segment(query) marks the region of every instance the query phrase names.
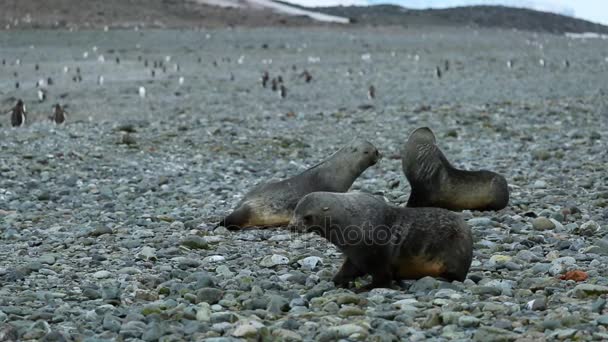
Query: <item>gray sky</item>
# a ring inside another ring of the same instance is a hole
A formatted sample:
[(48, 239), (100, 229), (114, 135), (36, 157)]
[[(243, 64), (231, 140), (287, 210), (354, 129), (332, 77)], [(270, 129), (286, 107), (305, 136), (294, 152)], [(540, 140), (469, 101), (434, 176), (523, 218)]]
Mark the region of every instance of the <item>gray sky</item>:
[(445, 7), (468, 5), (491, 4), (499, 4), (518, 7), (523, 7), (569, 15), (595, 22), (608, 25), (608, 0), (283, 0), (285, 1), (307, 6), (357, 5), (362, 5), (386, 3), (393, 3), (412, 8)]

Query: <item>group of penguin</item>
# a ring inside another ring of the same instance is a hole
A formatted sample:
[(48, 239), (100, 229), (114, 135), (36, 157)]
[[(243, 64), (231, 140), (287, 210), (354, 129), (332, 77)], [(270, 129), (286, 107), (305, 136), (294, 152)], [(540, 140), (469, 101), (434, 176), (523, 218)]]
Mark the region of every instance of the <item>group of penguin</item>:
[[(27, 116), (27, 112), (26, 107), (23, 101), (19, 99), (13, 108), (6, 113), (11, 113), (11, 123), (12, 127), (22, 127), (26, 124)], [(47, 117), (56, 124), (62, 124), (65, 122), (67, 113), (64, 108), (59, 104), (55, 104), (53, 107), (53, 114)]]

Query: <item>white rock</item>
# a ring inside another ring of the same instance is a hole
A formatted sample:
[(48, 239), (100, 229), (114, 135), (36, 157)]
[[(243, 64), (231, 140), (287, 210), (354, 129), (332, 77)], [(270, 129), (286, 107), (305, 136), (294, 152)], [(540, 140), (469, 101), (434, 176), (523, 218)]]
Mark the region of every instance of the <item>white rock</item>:
[(211, 317), (211, 309), (209, 303), (204, 302), (200, 304), (196, 314), (196, 320), (206, 322), (210, 321)]
[(220, 265), (215, 269), (216, 274), (220, 275), (226, 278), (230, 278), (234, 276), (235, 274), (235, 273), (231, 271), (229, 267), (225, 265)]
[(143, 260), (155, 260), (156, 258), (156, 249), (148, 246), (145, 246), (141, 248), (140, 252), (136, 254), (136, 258)]
[(364, 336), (367, 336), (368, 332), (368, 330), (363, 327), (360, 326), (355, 324), (343, 324), (345, 325), (336, 326), (328, 328), (329, 332), (334, 332), (341, 338), (345, 338), (350, 336), (356, 334)]
[(294, 237), (290, 234), (277, 234), (279, 235), (274, 235), (269, 238), (268, 241), (284, 241), (292, 239)]
[(112, 273), (108, 271), (104, 270), (100, 270), (102, 271), (98, 271), (93, 274), (93, 277), (97, 279), (103, 279), (111, 277)]
[(216, 262), (221, 262), (225, 260), (225, 257), (220, 255), (214, 255), (206, 257), (203, 260), (203, 262), (211, 263)]
[(314, 270), (316, 268), (317, 264), (323, 264), (322, 260), (320, 257), (314, 256), (311, 256), (298, 260), (298, 264), (303, 268), (310, 270)]
[(273, 267), (279, 265), (284, 265), (289, 263), (289, 259), (286, 257), (282, 255), (276, 254), (272, 254), (274, 255), (264, 257), (260, 263), (261, 267)]

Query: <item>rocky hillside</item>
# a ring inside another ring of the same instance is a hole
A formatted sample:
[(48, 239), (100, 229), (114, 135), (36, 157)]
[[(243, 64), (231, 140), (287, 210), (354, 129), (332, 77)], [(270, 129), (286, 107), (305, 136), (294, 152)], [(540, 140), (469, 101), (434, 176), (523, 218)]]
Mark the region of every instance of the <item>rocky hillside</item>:
[[(86, 28), (121, 27), (145, 27), (168, 28), (243, 26), (248, 27), (273, 26), (299, 26), (342, 25), (319, 22), (307, 17), (279, 13), (267, 6), (232, 8), (207, 5), (199, 1), (181, 0), (108, 0), (104, 1), (88, 0), (0, 0), (0, 28), (60, 28), (71, 27)], [(315, 8), (314, 10), (322, 13), (351, 18), (351, 26), (401, 26), (410, 27), (443, 26), (498, 28), (557, 33), (574, 32), (589, 32), (608, 33), (608, 27), (586, 21), (560, 15), (524, 9), (519, 9), (497, 6), (479, 6), (434, 10), (410, 10), (402, 7), (389, 5), (380, 5), (367, 7), (337, 7)]]
[(380, 5), (368, 7), (328, 7), (320, 10), (329, 14), (350, 17), (355, 24), (380, 26), (395, 25), (410, 27), (431, 26), (460, 26), (513, 29), (555, 33), (559, 34), (568, 32), (579, 33), (587, 32), (608, 33), (608, 27), (583, 20), (556, 14), (532, 10), (499, 6), (473, 6), (442, 9), (412, 10), (397, 6), (389, 5)]

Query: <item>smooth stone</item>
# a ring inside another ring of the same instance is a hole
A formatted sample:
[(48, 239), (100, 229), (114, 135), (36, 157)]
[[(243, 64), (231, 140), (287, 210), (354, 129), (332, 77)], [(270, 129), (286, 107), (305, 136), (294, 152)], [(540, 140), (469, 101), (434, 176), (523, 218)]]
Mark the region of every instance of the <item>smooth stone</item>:
[(150, 260), (156, 260), (157, 258), (156, 253), (156, 249), (152, 247), (148, 246), (145, 246), (141, 248), (141, 250), (136, 254), (136, 258), (143, 260), (149, 261)]
[(477, 318), (472, 316), (465, 315), (458, 318), (458, 325), (465, 328), (475, 327), (479, 325), (481, 320)]
[(196, 293), (196, 298), (198, 303), (204, 302), (207, 303), (211, 304), (215, 304), (221, 300), (223, 296), (223, 291), (219, 289), (213, 288), (208, 288), (210, 287), (206, 288), (203, 288), (199, 289)]
[(339, 316), (344, 317), (361, 316), (365, 315), (365, 310), (364, 312), (361, 308), (354, 306), (346, 306), (339, 309), (338, 314)]
[(209, 248), (208, 244), (206, 240), (199, 236), (193, 235), (191, 235), (182, 240), (180, 244), (191, 249), (207, 249)]
[(608, 294), (608, 286), (597, 285), (591, 284), (579, 284), (572, 290), (570, 292), (573, 297), (584, 299), (590, 297), (597, 297), (603, 295)]
[(279, 265), (285, 265), (289, 263), (289, 258), (286, 257), (282, 255), (276, 254), (274, 254), (269, 256), (265, 256), (260, 263), (260, 266), (270, 268)]
[(272, 335), (276, 340), (280, 341), (295, 342), (302, 341), (303, 339), (301, 335), (294, 331), (280, 328), (272, 330)]
[(532, 225), (535, 230), (537, 230), (541, 231), (553, 229), (555, 228), (555, 224), (549, 219), (541, 216), (536, 218), (532, 221)]
[(491, 257), (488, 261), (488, 266), (493, 267), (500, 265), (503, 265), (508, 262), (512, 260), (512, 256), (496, 254)]
[(349, 337), (353, 335), (357, 335), (361, 337), (365, 337), (368, 336), (368, 329), (358, 325), (354, 324), (343, 324), (345, 325), (334, 326), (327, 329), (330, 333), (334, 333), (341, 338), (345, 338)]
[(491, 218), (487, 217), (476, 217), (478, 218), (473, 218), (468, 220), (468, 224), (473, 227), (489, 227), (493, 226)]
[(280, 314), (289, 310), (289, 301), (283, 297), (282, 297), (278, 295), (271, 295), (269, 299), (269, 302), (267, 307), (267, 311), (274, 314)]
[(437, 288), (439, 285), (439, 281), (433, 277), (427, 276), (417, 280), (410, 286), (409, 291), (415, 293), (426, 293)]
[(478, 342), (507, 341), (514, 341), (517, 339), (518, 335), (512, 332), (507, 330), (494, 327), (487, 326), (483, 326), (478, 328), (474, 335), (473, 339)]
[(93, 274), (93, 277), (97, 279), (103, 279), (110, 278), (112, 275), (112, 273), (108, 271), (104, 270), (100, 270), (102, 271), (98, 271)]
[(320, 257), (314, 256), (311, 256), (298, 260), (298, 264), (303, 268), (309, 270), (314, 270), (317, 266), (318, 264), (322, 264), (322, 260)]

